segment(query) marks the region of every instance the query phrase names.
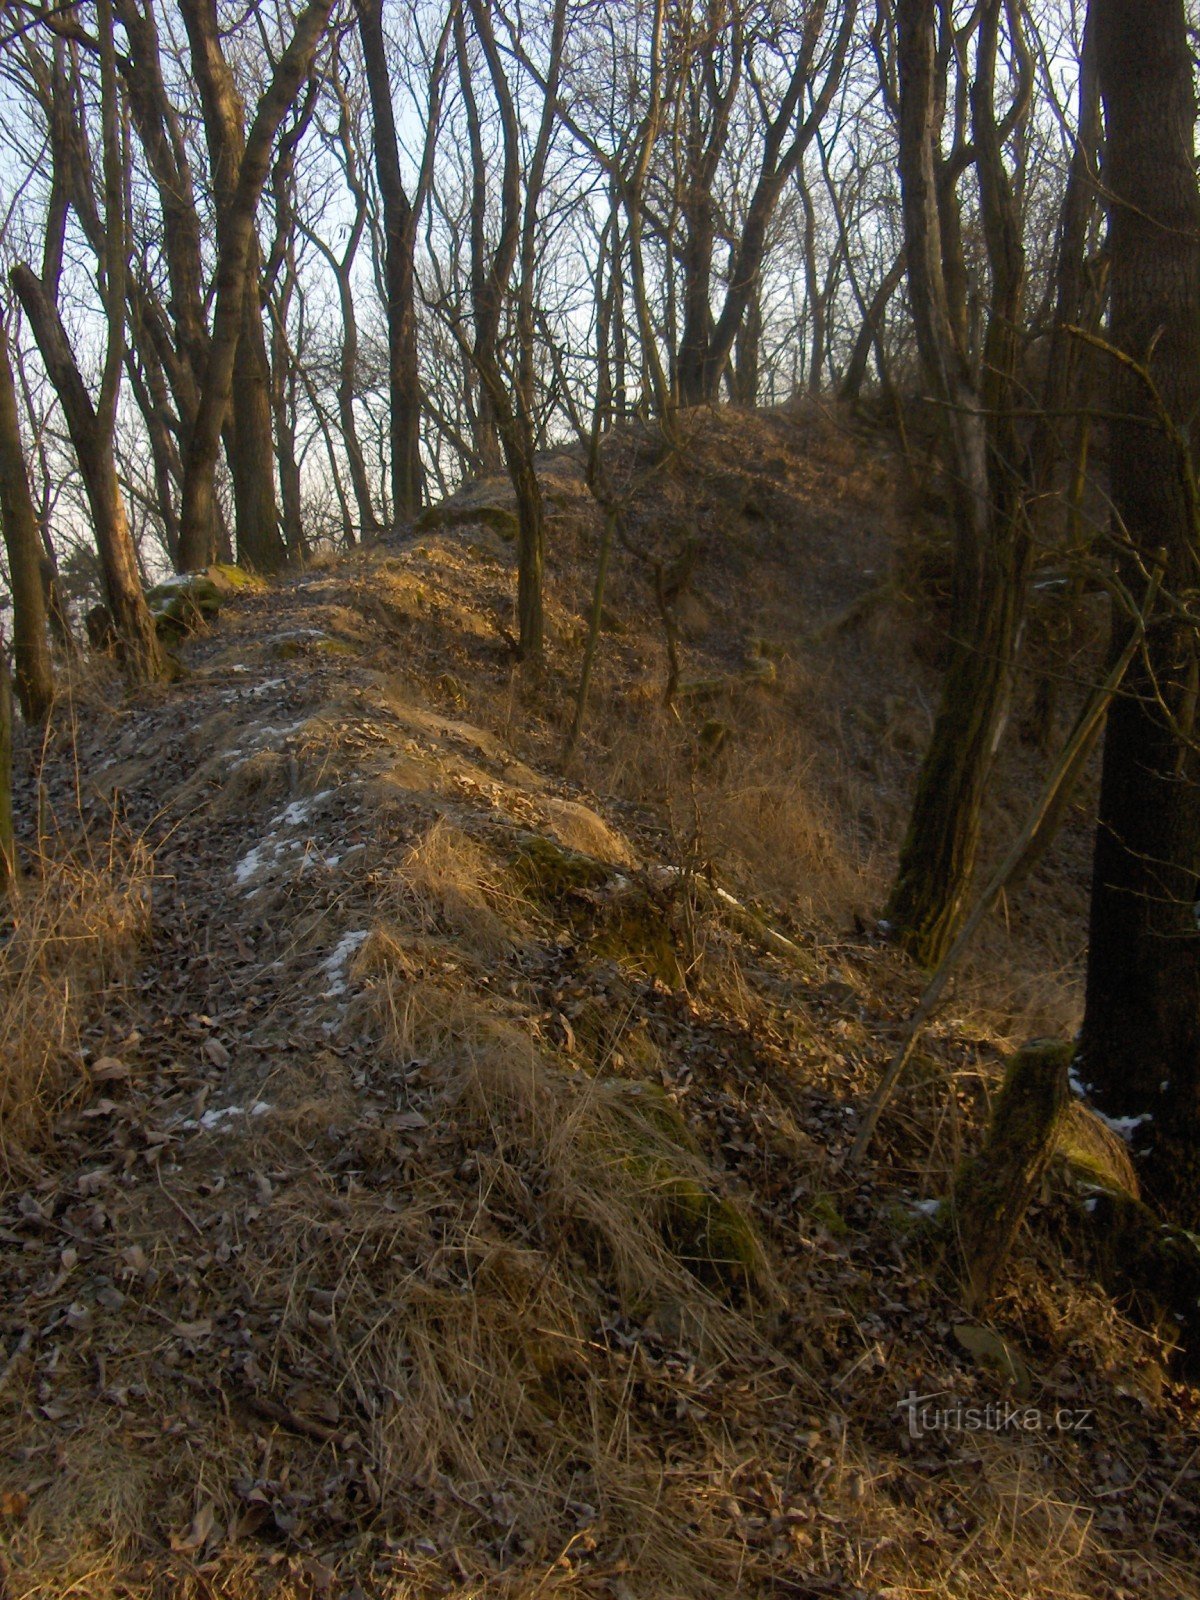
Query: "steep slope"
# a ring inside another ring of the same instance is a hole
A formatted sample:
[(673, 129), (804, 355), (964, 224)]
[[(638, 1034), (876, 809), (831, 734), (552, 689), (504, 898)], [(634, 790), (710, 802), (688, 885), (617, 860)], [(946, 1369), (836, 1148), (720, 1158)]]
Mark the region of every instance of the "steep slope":
[[(913, 645), (926, 624), (896, 577), (898, 466), (884, 446), (837, 417), (716, 415), (697, 419), (685, 458), (657, 466), (636, 437), (617, 444), (615, 469), (630, 486), (630, 545), (616, 562), (588, 736), (567, 776), (558, 771), (587, 606), (597, 528), (573, 460), (546, 464), (555, 515), (548, 683), (523, 689), (503, 640), (514, 577), (500, 485), (477, 487), (429, 530), (230, 598), (213, 625), (182, 645), (183, 682), (126, 704), (81, 688), (21, 794), (27, 844), (37, 823), (46, 853), (102, 854), (150, 912), (138, 959), (109, 977), (43, 1131), (12, 1139), (2, 1211), (5, 1364), (0, 1385), (0, 1520), (8, 1595), (730, 1596), (1195, 1595), (1197, 1394), (1170, 1376), (1163, 1351), (1064, 1261), (1047, 1222), (1028, 1238), (994, 1334), (965, 1323), (927, 1214), (977, 1124), (1004, 1045), (1030, 1014), (1052, 1023), (1071, 990), (1024, 980), (1070, 932), (1069, 837), (1041, 883), (1069, 903), (1061, 924), (1002, 951), (1018, 978), (985, 1009), (962, 996), (883, 1125), (877, 1162), (859, 1175), (841, 1169), (861, 1105), (917, 984), (869, 922), (934, 681)], [(687, 693), (667, 713), (652, 567), (687, 557), (676, 603)], [(908, 1395), (1037, 1409), (1040, 1426), (910, 1428)], [(1020, 797), (1020, 753), (996, 819)], [(977, 978), (999, 988), (997, 952)]]

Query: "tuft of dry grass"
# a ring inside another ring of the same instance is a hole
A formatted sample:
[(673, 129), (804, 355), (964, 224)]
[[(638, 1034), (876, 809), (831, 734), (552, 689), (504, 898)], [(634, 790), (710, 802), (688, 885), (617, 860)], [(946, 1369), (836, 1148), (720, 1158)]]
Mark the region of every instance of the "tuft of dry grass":
[(530, 922), (532, 907), (516, 888), (504, 866), (482, 843), (442, 816), (406, 851), (396, 878), (402, 902), (424, 932), (447, 931), (472, 952), (486, 959), (505, 954), (518, 945)]
[(0, 1164), (9, 1176), (24, 1169), (58, 1111), (76, 1090), (86, 1088), (86, 1070), (79, 1052), (80, 1027), (101, 996), (125, 975), (150, 926), (152, 862), (140, 842), (119, 849), (113, 840), (106, 858), (98, 862), (79, 854), (43, 855), (35, 861), (35, 873), (24, 877), (10, 903), (8, 931), (0, 943), (0, 1061)]

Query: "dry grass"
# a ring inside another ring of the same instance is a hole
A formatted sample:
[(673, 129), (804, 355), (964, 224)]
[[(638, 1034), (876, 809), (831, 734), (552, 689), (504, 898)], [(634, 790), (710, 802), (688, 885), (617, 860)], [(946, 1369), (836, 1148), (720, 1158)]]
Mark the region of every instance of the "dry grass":
[[(235, 771), (217, 804), (231, 861), (297, 784), (339, 788), (310, 824), (323, 849), (358, 838), (365, 849), (334, 877), (296, 875), (274, 903), (230, 892), (230, 873), (203, 874), (215, 935), (186, 994), (169, 970), (152, 1003), (164, 1025), (134, 1080), (73, 1118), (73, 1146), (37, 1208), (76, 1232), (69, 1242), (9, 1205), (22, 1245), (0, 1256), (1, 1288), (31, 1331), (0, 1374), (0, 1588), (14, 1600), (306, 1600), (356, 1592), (387, 1600), (765, 1600), (788, 1596), (1196, 1599), (1187, 1407), (1167, 1394), (1160, 1347), (1080, 1276), (1042, 1224), (1023, 1243), (998, 1321), (1027, 1356), (1046, 1406), (1066, 1394), (1098, 1408), (1096, 1438), (997, 1436), (908, 1443), (895, 1406), (906, 1388), (995, 1400), (1000, 1380), (967, 1359), (950, 1332), (963, 1313), (910, 1203), (938, 1193), (975, 1137), (998, 1051), (1007, 1038), (1066, 1022), (1074, 977), (1066, 911), (991, 933), (880, 1129), (877, 1167), (848, 1176), (836, 1161), (917, 982), (892, 950), (846, 931), (851, 910), (879, 907), (914, 754), (894, 706), (917, 679), (906, 655), (879, 674), (880, 636), (858, 652), (849, 628), (807, 645), (802, 583), (775, 596), (700, 573), (697, 618), (721, 673), (737, 677), (743, 625), (796, 642), (772, 685), (743, 683), (677, 718), (649, 708), (644, 690), (660, 659), (656, 620), (627, 585), (624, 632), (606, 640), (592, 719), (571, 790), (552, 776), (563, 730), (550, 694), (522, 701), (486, 632), (462, 621), (505, 600), (512, 576), (489, 551), (442, 537), (395, 558), (380, 619), (379, 678), (338, 652), (291, 657), (289, 696), (318, 668), (322, 711)], [(631, 892), (662, 885), (660, 931), (681, 957), (678, 976), (649, 974), (602, 937), (604, 891), (524, 894), (511, 865), (516, 832), (540, 828), (606, 861)], [(705, 865), (803, 945), (802, 960), (781, 959), (700, 891)], [(270, 1113), (198, 1128), (198, 1106), (246, 1105), (254, 1094)], [(326, 967), (341, 930), (371, 928), (335, 986)], [(312, 600), (281, 589), (271, 602), (302, 628), (322, 619)], [(178, 858), (206, 863), (214, 826), (204, 812)], [(578, 634), (554, 628), (555, 669), (571, 681)], [(400, 607), (396, 587), (409, 566), (434, 605)], [(723, 750), (700, 737), (710, 716), (730, 724)], [(837, 440), (828, 457), (851, 472), (855, 453)], [(387, 680), (403, 636), (407, 677)], [(1128, 1477), (1105, 1476), (1129, 1442)]]
[(513, 883), (504, 866), (482, 842), (440, 817), (405, 854), (397, 875), (397, 887), (409, 912), (426, 932), (449, 932), (472, 952), (487, 959), (513, 950), (529, 928), (532, 908)]
[(79, 1051), (81, 1027), (105, 993), (125, 975), (150, 926), (152, 864), (144, 847), (111, 839), (107, 858), (97, 861), (79, 853), (36, 858), (10, 903), (7, 936), (0, 945), (0, 1097), (0, 1163), (10, 1178), (28, 1170), (28, 1162), (57, 1113), (72, 1096), (89, 1088), (88, 1072)]

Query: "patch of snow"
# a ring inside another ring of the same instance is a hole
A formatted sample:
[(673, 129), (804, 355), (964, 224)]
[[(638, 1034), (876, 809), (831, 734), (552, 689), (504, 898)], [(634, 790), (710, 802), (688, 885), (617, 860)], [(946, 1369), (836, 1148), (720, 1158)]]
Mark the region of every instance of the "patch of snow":
[(329, 975), (329, 985), (323, 993), (323, 997), (334, 997), (346, 992), (347, 984), (345, 978), (346, 969), (351, 958), (369, 936), (369, 930), (358, 930), (345, 933), (335, 948), (321, 963), (321, 969)]
[(1109, 1117), (1092, 1105), (1091, 1110), (1108, 1128), (1119, 1136), (1127, 1143), (1131, 1142), (1133, 1136), (1142, 1125), (1153, 1121), (1153, 1116), (1149, 1112), (1134, 1116)]
[(257, 1118), (270, 1112), (273, 1106), (263, 1101), (257, 1101), (248, 1107), (233, 1105), (210, 1109), (204, 1112), (199, 1119), (188, 1117), (174, 1125), (179, 1131), (212, 1131), (235, 1117)]
[(272, 826), (297, 826), (304, 822), (318, 805), (332, 795), (333, 790), (325, 790), (289, 803), (282, 812), (272, 819)]
[(235, 880), (238, 886), (243, 886), (261, 870), (278, 853), (278, 847), (270, 837), (257, 844), (235, 864)]

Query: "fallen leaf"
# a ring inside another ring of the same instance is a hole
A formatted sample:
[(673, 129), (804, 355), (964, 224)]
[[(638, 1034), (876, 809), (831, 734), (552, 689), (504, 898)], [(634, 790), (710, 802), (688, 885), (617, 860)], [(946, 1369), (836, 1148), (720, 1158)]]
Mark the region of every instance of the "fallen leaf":
[(186, 1533), (179, 1535), (172, 1535), (170, 1541), (173, 1550), (182, 1552), (197, 1550), (207, 1542), (214, 1529), (216, 1523), (215, 1504), (209, 1500), (196, 1513)]
[(957, 1324), (953, 1330), (958, 1343), (980, 1362), (998, 1372), (1011, 1383), (1017, 1395), (1023, 1398), (1032, 1392), (1033, 1385), (1032, 1376), (1026, 1363), (1010, 1342), (994, 1330), (976, 1324)]
[(205, 1041), (203, 1048), (204, 1052), (213, 1064), (222, 1068), (230, 1065), (231, 1057), (230, 1053), (223, 1044), (213, 1036)]
[(93, 1082), (98, 1083), (128, 1079), (131, 1075), (131, 1069), (128, 1064), (115, 1057), (105, 1056), (97, 1060), (90, 1069), (90, 1075)]
[(178, 1322), (172, 1326), (172, 1331), (176, 1336), (186, 1339), (199, 1339), (210, 1335), (214, 1329), (211, 1319), (201, 1319), (190, 1322)]

